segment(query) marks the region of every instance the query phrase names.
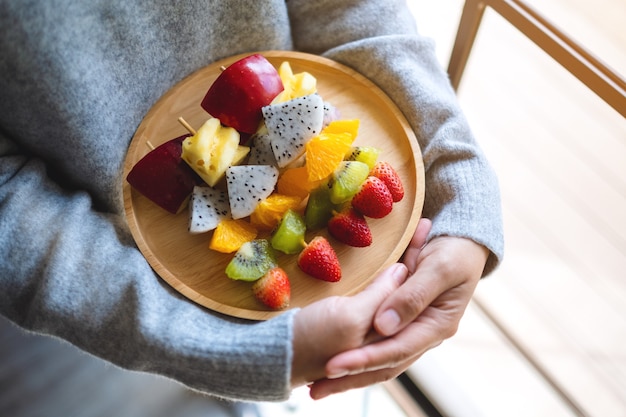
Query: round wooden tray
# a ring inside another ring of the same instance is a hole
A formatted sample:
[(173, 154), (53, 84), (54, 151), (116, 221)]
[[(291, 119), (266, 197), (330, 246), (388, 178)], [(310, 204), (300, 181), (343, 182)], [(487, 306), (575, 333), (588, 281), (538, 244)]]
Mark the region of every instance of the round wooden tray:
[[(353, 70), (328, 59), (302, 53), (282, 51), (261, 52), (276, 68), (285, 60), (289, 61), (294, 72), (308, 71), (318, 79), (318, 91), (323, 99), (337, 107), (344, 119), (360, 118), (360, 129), (355, 144), (375, 146), (382, 150), (379, 159), (389, 161), (398, 172), (405, 187), (405, 198), (400, 202), (395, 204), (392, 213), (383, 219), (368, 219), (373, 235), (373, 244), (366, 248), (352, 248), (329, 238), (339, 257), (343, 274), (342, 281), (335, 283), (323, 282), (305, 275), (296, 265), (296, 255), (278, 255), (278, 263), (288, 272), (293, 290), (290, 308), (301, 307), (330, 295), (350, 295), (359, 291), (384, 268), (397, 261), (408, 244), (421, 214), (424, 196), (423, 163), (418, 143), (404, 116), (387, 96), (370, 81)], [(228, 58), (212, 64), (187, 77), (164, 95), (146, 115), (131, 142), (126, 159), (123, 189), (126, 215), (133, 236), (139, 248), (156, 273), (177, 291), (202, 306), (232, 316), (264, 321), (282, 311), (270, 311), (253, 297), (250, 283), (230, 280), (223, 271), (233, 255), (218, 253), (207, 248), (212, 234), (190, 235), (187, 230), (188, 214), (187, 209), (175, 216), (168, 213), (131, 188), (125, 179), (132, 166), (150, 151), (147, 141), (156, 146), (186, 132), (177, 120), (181, 115), (195, 128), (200, 127), (209, 116), (199, 105), (209, 87), (218, 75), (222, 66), (226, 66), (248, 54)], [(316, 234), (329, 235), (324, 231)]]

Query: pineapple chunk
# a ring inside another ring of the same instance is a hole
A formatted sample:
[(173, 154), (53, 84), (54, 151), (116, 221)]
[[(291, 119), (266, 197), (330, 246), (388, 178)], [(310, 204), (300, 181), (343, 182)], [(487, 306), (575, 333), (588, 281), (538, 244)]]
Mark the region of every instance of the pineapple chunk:
[(238, 150), (240, 137), (238, 132), (234, 129), (229, 127), (223, 127), (218, 118), (210, 118), (198, 130), (196, 134), (185, 139), (183, 143), (182, 157), (190, 166), (208, 185), (213, 186), (222, 178), (226, 170), (232, 163), (235, 158), (240, 156)]
[(315, 93), (317, 91), (316, 84), (317, 80), (314, 76), (307, 72), (302, 72), (294, 74), (290, 65), (289, 62), (285, 61), (280, 66), (278, 72), (283, 84), (284, 90), (276, 96), (272, 102), (272, 104), (280, 103), (288, 101), (298, 97), (304, 96)]
[(239, 145), (236, 150), (235, 155), (230, 165), (240, 165), (243, 161), (250, 151), (250, 147)]

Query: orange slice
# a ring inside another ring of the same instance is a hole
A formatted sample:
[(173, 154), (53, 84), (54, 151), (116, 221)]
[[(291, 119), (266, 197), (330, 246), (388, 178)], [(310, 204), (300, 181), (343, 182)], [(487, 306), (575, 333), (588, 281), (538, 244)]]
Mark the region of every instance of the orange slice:
[(250, 217), (250, 223), (259, 229), (264, 230), (270, 230), (274, 229), (285, 212), (289, 209), (297, 210), (302, 201), (302, 197), (274, 193), (263, 201), (259, 203), (255, 210)]
[(351, 148), (353, 137), (349, 132), (332, 133), (322, 132), (321, 134), (311, 139), (306, 145), (306, 158), (307, 178), (309, 182), (313, 182), (323, 180), (333, 173), (346, 154)]
[(244, 219), (228, 219), (220, 222), (214, 231), (209, 246), (210, 249), (224, 253), (231, 253), (237, 251), (245, 242), (253, 240), (258, 234), (257, 229)]
[(328, 126), (323, 129), (322, 133), (349, 133), (352, 137), (353, 141), (357, 137), (358, 131), (360, 124), (360, 119), (350, 119), (348, 120), (336, 120), (331, 122)]
[(308, 181), (308, 174), (306, 166), (301, 166), (303, 167), (292, 168), (285, 170), (278, 179), (277, 188), (278, 193), (290, 196), (296, 196), (302, 199), (306, 198), (311, 191), (319, 185), (319, 181), (311, 182)]

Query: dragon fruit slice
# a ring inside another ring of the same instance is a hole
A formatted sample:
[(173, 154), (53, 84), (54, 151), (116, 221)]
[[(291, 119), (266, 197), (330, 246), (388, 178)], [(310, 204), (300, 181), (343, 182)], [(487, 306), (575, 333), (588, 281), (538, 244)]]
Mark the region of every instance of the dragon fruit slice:
[(271, 147), (270, 138), (267, 133), (255, 133), (251, 139), (252, 145), (250, 149), (248, 165), (271, 165), (276, 166), (277, 162)]
[(279, 167), (284, 167), (302, 155), (305, 149), (305, 144), (313, 137), (320, 133), (324, 119), (324, 102), (318, 94), (305, 95), (286, 102), (265, 106), (262, 110), (275, 158)]
[(264, 200), (273, 192), (278, 179), (279, 170), (275, 167), (270, 165), (239, 165), (229, 167), (226, 172), (226, 176), (231, 213), (233, 219), (243, 218), (250, 215), (255, 209), (260, 202)]
[(324, 110), (323, 127), (325, 127), (329, 125), (332, 121), (339, 120), (341, 116), (340, 112), (335, 106), (328, 102), (324, 102)]
[(206, 186), (195, 186), (191, 196), (190, 205), (189, 232), (194, 234), (207, 232), (216, 228), (219, 222), (224, 219), (230, 218), (230, 206), (228, 196), (225, 191), (219, 190)]

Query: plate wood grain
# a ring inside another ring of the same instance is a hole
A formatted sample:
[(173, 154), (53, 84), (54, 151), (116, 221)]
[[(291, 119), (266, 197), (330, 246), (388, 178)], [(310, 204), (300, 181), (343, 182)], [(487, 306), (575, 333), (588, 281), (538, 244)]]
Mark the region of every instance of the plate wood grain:
[[(308, 71), (318, 79), (318, 92), (324, 100), (338, 108), (343, 119), (360, 118), (360, 129), (355, 144), (375, 146), (382, 150), (379, 159), (389, 161), (398, 172), (405, 187), (405, 198), (400, 202), (395, 204), (392, 213), (383, 219), (367, 219), (373, 233), (373, 244), (366, 248), (351, 248), (329, 237), (339, 257), (343, 273), (342, 281), (335, 283), (321, 282), (302, 273), (297, 266), (295, 255), (278, 255), (279, 264), (286, 270), (290, 278), (292, 290), (291, 308), (302, 307), (328, 296), (354, 294), (361, 290), (383, 269), (399, 259), (411, 238), (421, 214), (424, 198), (424, 178), (421, 152), (414, 134), (403, 115), (391, 100), (370, 81), (350, 68), (328, 59), (303, 53), (283, 51), (260, 52), (277, 68), (285, 59), (290, 63), (294, 72)], [(199, 105), (209, 87), (218, 75), (222, 66), (227, 66), (249, 53), (221, 60), (199, 70), (183, 80), (164, 95), (145, 116), (130, 144), (124, 167), (123, 194), (127, 220), (133, 236), (140, 250), (156, 273), (177, 291), (202, 306), (232, 316), (256, 320), (266, 320), (282, 312), (268, 310), (253, 297), (250, 283), (234, 281), (226, 277), (224, 270), (233, 255), (217, 253), (208, 249), (211, 233), (192, 235), (188, 233), (188, 210), (175, 215), (168, 213), (134, 190), (125, 180), (130, 169), (150, 150), (149, 143), (155, 146), (186, 133), (177, 120), (182, 115), (193, 128), (199, 128), (209, 116)], [(309, 241), (315, 234), (329, 235), (324, 231), (306, 234)]]

